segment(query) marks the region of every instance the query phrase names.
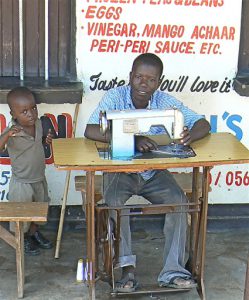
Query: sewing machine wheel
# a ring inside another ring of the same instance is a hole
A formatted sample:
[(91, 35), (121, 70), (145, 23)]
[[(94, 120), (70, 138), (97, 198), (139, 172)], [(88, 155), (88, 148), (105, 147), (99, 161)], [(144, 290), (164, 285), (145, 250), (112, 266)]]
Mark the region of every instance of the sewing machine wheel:
[(102, 112), (102, 110), (99, 114), (99, 118), (100, 132), (103, 134), (101, 135), (105, 135), (108, 129), (109, 124), (108, 123), (107, 117), (106, 116), (106, 112)]
[(98, 223), (99, 228), (97, 228), (97, 244), (98, 266), (98, 272), (101, 280), (109, 282), (110, 284), (112, 283), (113, 271), (114, 248), (114, 223), (113, 219), (109, 215), (108, 210), (102, 210), (99, 215), (100, 219)]

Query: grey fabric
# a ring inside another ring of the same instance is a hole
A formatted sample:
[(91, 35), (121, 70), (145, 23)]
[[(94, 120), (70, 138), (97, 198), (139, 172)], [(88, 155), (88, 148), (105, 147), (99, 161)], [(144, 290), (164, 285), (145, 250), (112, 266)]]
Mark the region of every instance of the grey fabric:
[(12, 172), (12, 177), (13, 177), (20, 182), (27, 183), (32, 183), (44, 180), (45, 174), (45, 157), (44, 150), (42, 144), (42, 128), (41, 121), (38, 119), (35, 124), (36, 129), (35, 138), (29, 135), (22, 130), (14, 136), (10, 137), (7, 143), (7, 147), (11, 162)]
[[(7, 143), (7, 147), (11, 162), (12, 174), (9, 186), (9, 193), (8, 198), (10, 202), (40, 202), (49, 201), (47, 183), (45, 176), (45, 156), (42, 141), (42, 137), (43, 133), (41, 121), (38, 119), (35, 124), (35, 138), (29, 135), (24, 131), (22, 130), (14, 136), (9, 138)], [(24, 223), (24, 232), (28, 231), (30, 224), (30, 223)], [(10, 222), (10, 230), (14, 232), (15, 230), (15, 223)], [(15, 124), (14, 119), (11, 124)]]
[[(155, 175), (150, 179), (146, 181), (140, 174), (134, 173), (105, 173), (103, 181), (103, 191), (105, 202), (110, 206), (117, 206), (124, 205), (129, 198), (134, 195), (142, 196), (153, 204), (182, 204), (187, 202), (186, 196), (173, 177), (170, 172), (166, 170), (155, 171)], [(191, 276), (190, 272), (185, 269), (185, 253), (187, 222), (187, 217), (186, 213), (171, 213), (165, 215), (164, 233), (165, 237), (165, 242), (163, 262), (163, 268), (158, 277), (158, 281), (168, 283), (176, 274), (184, 278)], [(121, 219), (121, 234), (120, 249), (119, 266), (122, 267), (127, 265), (131, 265), (135, 266), (135, 261), (131, 245), (131, 234), (130, 229), (129, 216), (123, 216)]]
[[(11, 178), (10, 182), (9, 193), (9, 201), (12, 202), (49, 202), (50, 200), (48, 193), (47, 182), (45, 178), (42, 181), (34, 183), (23, 183), (18, 181), (14, 178)], [(30, 226), (30, 222), (25, 222), (23, 225), (24, 229), (24, 233), (28, 231)], [(14, 232), (15, 230), (15, 224), (14, 222), (10, 222), (10, 231)]]

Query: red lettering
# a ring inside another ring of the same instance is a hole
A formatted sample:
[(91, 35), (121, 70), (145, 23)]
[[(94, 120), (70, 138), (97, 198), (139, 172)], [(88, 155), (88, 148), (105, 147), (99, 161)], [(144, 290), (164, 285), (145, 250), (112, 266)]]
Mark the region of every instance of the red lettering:
[(104, 19), (102, 18), (118, 20), (119, 19), (122, 12), (122, 8), (120, 7), (114, 7), (112, 6), (107, 8), (106, 6), (99, 6), (101, 7), (93, 6), (88, 6), (85, 16), (86, 19), (94, 19), (92, 18)]
[(119, 48), (120, 44), (120, 40), (106, 40), (100, 39), (102, 40), (93, 39), (91, 45), (90, 50), (91, 52), (95, 50), (98, 52), (117, 52)]
[(220, 54), (219, 49), (220, 49), (220, 45), (219, 44), (209, 43), (203, 42), (205, 43), (202, 43), (200, 51), (200, 54)]
[(6, 119), (4, 115), (0, 114), (0, 135), (6, 127)]

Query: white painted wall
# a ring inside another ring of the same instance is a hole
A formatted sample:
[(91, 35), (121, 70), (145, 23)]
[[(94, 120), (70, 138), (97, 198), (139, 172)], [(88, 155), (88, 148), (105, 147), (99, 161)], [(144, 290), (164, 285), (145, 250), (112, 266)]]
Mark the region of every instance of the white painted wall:
[[(171, 93), (198, 113), (204, 114), (211, 123), (213, 132), (232, 132), (245, 146), (249, 147), (248, 115), (249, 111), (249, 98), (240, 96), (232, 89), (232, 82), (237, 70), (240, 35), (241, 9), (241, 0), (140, 0), (93, 0), (83, 1), (77, 0), (77, 31), (76, 35), (77, 49), (77, 66), (78, 78), (83, 82), (85, 91), (79, 115), (76, 136), (83, 136), (84, 129), (89, 116), (103, 95), (108, 84), (125, 80), (127, 84), (131, 65), (135, 57), (142, 51), (144, 45), (147, 51), (157, 53), (164, 62), (164, 79), (161, 88), (166, 88), (166, 80), (179, 83), (183, 75), (186, 80), (181, 92), (174, 89)], [(212, 168), (212, 182), (210, 196), (210, 203), (245, 203), (249, 202), (248, 186), (249, 182), (249, 170), (248, 165), (232, 165)], [(64, 171), (56, 171), (53, 165), (48, 165), (47, 174), (52, 204), (60, 204), (63, 193), (62, 186), (65, 175)], [(38, 108), (41, 115), (49, 112), (56, 116), (63, 112), (67, 112), (73, 115), (74, 105), (49, 105), (41, 104)], [(183, 51), (159, 51), (158, 43), (181, 43)], [(11, 170), (9, 166), (0, 166), (0, 200), (4, 200), (3, 191), (8, 192), (8, 183), (4, 184), (6, 178), (1, 178), (2, 172)], [(79, 193), (74, 192), (74, 183), (71, 181), (68, 203), (73, 204), (81, 203)], [(169, 37), (163, 37), (160, 28), (164, 25), (178, 29), (178, 36), (173, 29)], [(7, 105), (0, 105), (0, 113), (9, 118)], [(102, 34), (98, 34), (97, 26), (108, 26), (109, 30)], [(157, 29), (153, 34), (143, 34), (146, 28), (153, 26)], [(191, 46), (192, 50), (184, 51), (186, 43)], [(200, 34), (194, 34), (198, 28)], [(122, 27), (123, 34), (119, 33)]]

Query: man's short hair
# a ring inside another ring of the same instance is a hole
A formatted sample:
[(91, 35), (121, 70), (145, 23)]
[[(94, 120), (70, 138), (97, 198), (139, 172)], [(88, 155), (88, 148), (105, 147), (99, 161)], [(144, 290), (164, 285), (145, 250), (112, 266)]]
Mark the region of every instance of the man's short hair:
[(160, 76), (162, 75), (163, 71), (163, 63), (161, 59), (156, 55), (152, 53), (144, 53), (136, 57), (133, 63), (132, 67), (132, 71), (140, 64), (145, 64), (154, 66), (158, 67), (158, 68), (160, 72)]

